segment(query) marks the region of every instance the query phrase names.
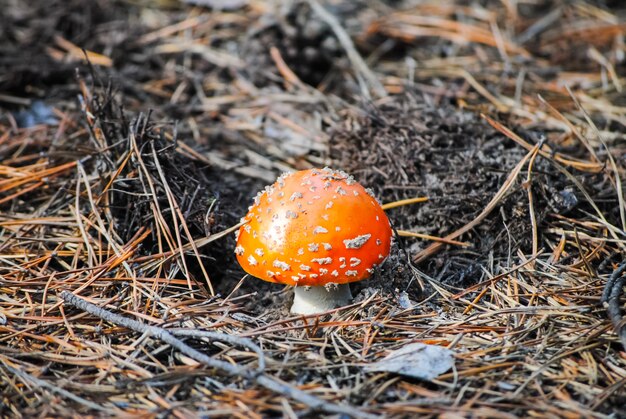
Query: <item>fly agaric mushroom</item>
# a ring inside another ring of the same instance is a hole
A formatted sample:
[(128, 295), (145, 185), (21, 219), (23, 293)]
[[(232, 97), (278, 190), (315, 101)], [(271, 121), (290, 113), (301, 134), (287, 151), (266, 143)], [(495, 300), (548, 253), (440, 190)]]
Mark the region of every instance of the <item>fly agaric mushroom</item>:
[(348, 283), (361, 280), (371, 275), (375, 267), (385, 260), (390, 251), (392, 231), (386, 214), (372, 194), (345, 172), (326, 168), (306, 170), (281, 175), (276, 182), (257, 195), (247, 215), (242, 219), (245, 223), (238, 231), (236, 254), (238, 261), (246, 272), (262, 280), (295, 286), (295, 296), (291, 312), (298, 314), (312, 314), (322, 312), (347, 304), (352, 297)]

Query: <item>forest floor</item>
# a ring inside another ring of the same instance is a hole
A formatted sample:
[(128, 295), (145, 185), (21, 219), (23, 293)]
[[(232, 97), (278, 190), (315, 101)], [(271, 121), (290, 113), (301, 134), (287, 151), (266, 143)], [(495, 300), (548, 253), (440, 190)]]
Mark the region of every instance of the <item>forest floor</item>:
[[(315, 417), (320, 416), (626, 418), (626, 326), (620, 315), (625, 305), (626, 193), (626, 5), (618, 1), (419, 1), (104, 0), (0, 1), (0, 417)], [(346, 170), (385, 203), (422, 196), (428, 201), (387, 210), (394, 228), (423, 236), (397, 238), (390, 257), (370, 279), (353, 284), (354, 304), (315, 317), (289, 314), (293, 289), (246, 276), (234, 259), (234, 231), (255, 194), (284, 171), (326, 166)], [(381, 359), (399, 349), (418, 342), (452, 355), (453, 368), (426, 378), (392, 370)]]

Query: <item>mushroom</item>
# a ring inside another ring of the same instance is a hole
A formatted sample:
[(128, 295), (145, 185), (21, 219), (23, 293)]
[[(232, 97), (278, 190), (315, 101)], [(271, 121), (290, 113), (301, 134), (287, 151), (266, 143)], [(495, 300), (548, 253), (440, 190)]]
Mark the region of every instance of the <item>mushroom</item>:
[(345, 172), (324, 168), (282, 174), (273, 185), (267, 187), (257, 195), (248, 213), (242, 220), (245, 224), (238, 231), (236, 254), (238, 261), (246, 272), (262, 280), (295, 286), (295, 296), (291, 312), (298, 314), (315, 314), (347, 304), (352, 298), (348, 283), (361, 280), (371, 275), (375, 267), (385, 260), (390, 251), (392, 232), (388, 218), (371, 191), (367, 190)]

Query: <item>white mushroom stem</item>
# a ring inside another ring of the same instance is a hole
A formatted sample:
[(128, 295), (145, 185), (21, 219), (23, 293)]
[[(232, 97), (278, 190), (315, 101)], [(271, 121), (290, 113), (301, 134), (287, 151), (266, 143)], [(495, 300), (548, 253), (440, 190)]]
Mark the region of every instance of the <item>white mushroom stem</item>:
[(352, 295), (348, 284), (329, 284), (325, 286), (317, 286), (309, 287), (299, 286), (294, 288), (294, 301), (291, 309), (291, 313), (305, 315), (321, 313), (339, 307), (346, 305), (351, 301)]

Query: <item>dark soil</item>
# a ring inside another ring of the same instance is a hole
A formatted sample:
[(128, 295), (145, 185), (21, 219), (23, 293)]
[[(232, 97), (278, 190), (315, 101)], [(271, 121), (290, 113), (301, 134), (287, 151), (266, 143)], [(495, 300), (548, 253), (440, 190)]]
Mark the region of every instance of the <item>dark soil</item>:
[[(378, 108), (370, 108), (366, 116), (354, 116), (334, 131), (331, 140), (331, 155), (339, 166), (354, 174), (360, 181), (374, 189), (385, 203), (423, 195), (429, 198), (428, 203), (402, 207), (390, 211), (390, 217), (396, 228), (406, 230), (415, 229), (420, 232), (442, 237), (472, 221), (497, 192), (513, 168), (527, 153), (510, 140), (495, 131), (475, 113), (459, 111), (450, 105), (434, 107), (418, 95), (399, 98)], [(510, 266), (512, 256), (519, 250), (527, 254), (532, 250), (532, 234), (528, 203), (528, 186), (532, 191), (537, 210), (535, 214), (540, 231), (544, 231), (554, 215), (568, 216), (577, 211), (588, 211), (589, 207), (580, 203), (584, 200), (575, 189), (574, 184), (545, 159), (539, 158), (536, 163), (531, 184), (518, 186), (500, 202), (497, 209), (478, 227), (464, 238), (472, 244), (466, 248), (449, 247), (420, 266), (428, 274), (447, 284), (457, 287), (467, 286), (482, 279), (486, 268), (491, 264)], [(541, 133), (521, 130), (529, 142), (548, 139)], [(591, 185), (599, 180), (579, 172), (578, 177), (583, 182)], [(427, 243), (411, 244), (410, 238), (406, 244), (415, 253)], [(599, 186), (594, 199), (600, 198), (602, 192)]]

